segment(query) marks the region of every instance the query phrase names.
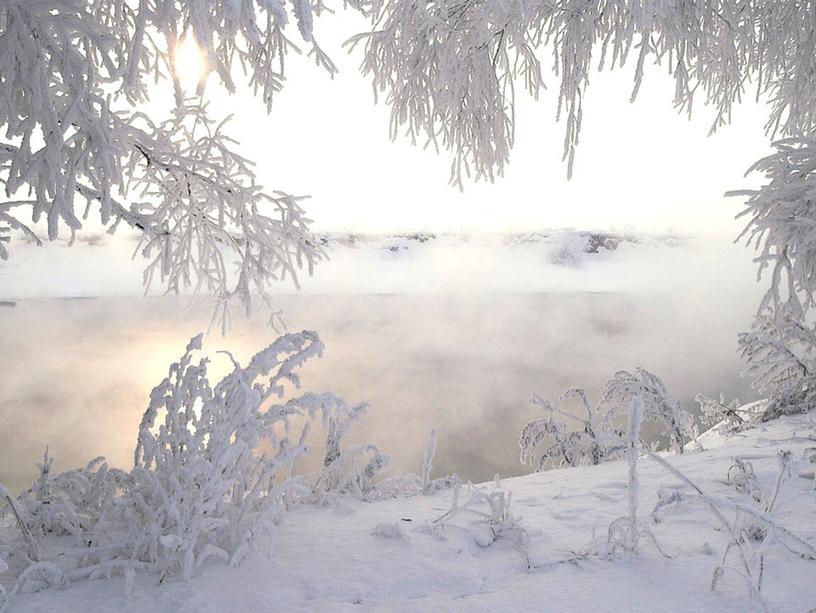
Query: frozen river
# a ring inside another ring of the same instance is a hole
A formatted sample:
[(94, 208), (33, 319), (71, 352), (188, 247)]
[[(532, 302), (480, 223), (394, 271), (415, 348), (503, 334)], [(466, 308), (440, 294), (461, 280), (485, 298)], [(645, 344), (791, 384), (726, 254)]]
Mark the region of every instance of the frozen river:
[[(308, 363), (301, 372), (305, 390), (332, 390), (351, 402), (368, 401), (369, 415), (352, 431), (351, 442), (373, 442), (393, 457), (392, 468), (419, 471), (423, 448), (432, 428), (438, 431), (437, 472), (457, 472), (465, 479), (482, 480), (526, 471), (518, 462), (517, 436), (524, 422), (537, 414), (527, 401), (533, 393), (555, 400), (567, 387), (583, 386), (595, 400), (604, 382), (616, 371), (641, 366), (661, 376), (685, 409), (694, 410), (696, 393), (752, 399), (749, 383), (738, 376), (742, 366), (736, 354), (736, 334), (748, 326), (758, 295), (748, 252), (739, 248), (707, 250), (678, 246), (639, 246), (564, 262), (559, 259), (565, 239), (552, 246), (534, 242), (500, 249), (454, 244), (438, 250), (416, 244), (341, 250), (302, 293), (283, 293), (276, 298), (291, 330), (316, 329), (328, 348), (323, 358)], [(151, 388), (160, 382), (191, 336), (206, 328), (211, 307), (203, 303), (188, 308), (185, 298), (106, 297), (105, 267), (83, 279), (56, 272), (51, 285), (31, 286), (38, 261), (32, 256), (19, 268), (0, 269), (0, 285), (17, 305), (0, 307), (0, 480), (17, 490), (36, 474), (35, 462), (48, 444), (58, 470), (73, 467), (102, 454), (114, 465), (129, 467), (138, 425)], [(211, 374), (224, 374), (229, 361), (214, 351), (227, 348), (243, 361), (275, 337), (259, 320), (238, 322), (226, 338), (214, 332), (204, 340), (212, 359)], [(69, 292), (84, 298), (47, 297)]]

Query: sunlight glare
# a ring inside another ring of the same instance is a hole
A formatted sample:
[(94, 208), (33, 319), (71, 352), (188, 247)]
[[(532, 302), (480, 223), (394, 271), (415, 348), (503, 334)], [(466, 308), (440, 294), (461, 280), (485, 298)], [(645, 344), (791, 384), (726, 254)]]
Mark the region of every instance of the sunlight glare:
[(175, 48), (173, 56), (176, 74), (182, 89), (185, 93), (190, 93), (195, 92), (199, 85), (206, 81), (207, 72), (206, 69), (206, 62), (203, 51), (197, 44), (192, 36), (185, 36)]

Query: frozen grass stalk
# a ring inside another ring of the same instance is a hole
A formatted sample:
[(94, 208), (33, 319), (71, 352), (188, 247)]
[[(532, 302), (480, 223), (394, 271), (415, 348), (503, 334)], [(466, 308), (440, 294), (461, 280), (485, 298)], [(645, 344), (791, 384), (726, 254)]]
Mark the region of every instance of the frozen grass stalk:
[(428, 443), (423, 458), (422, 483), (422, 489), (423, 493), (430, 493), (432, 486), (430, 479), (431, 470), (434, 457), (435, 457), (437, 445), (437, 433), (435, 429), (431, 431)]
[(632, 400), (629, 415), (627, 432), (628, 436), (627, 458), (628, 466), (628, 496), (629, 518), (629, 541), (627, 549), (633, 553), (637, 553), (639, 537), (639, 531), (637, 517), (639, 495), (638, 458), (640, 451), (640, 434), (641, 424), (644, 408), (643, 401), (640, 396), (635, 396)]
[(31, 559), (36, 562), (40, 560), (41, 556), (38, 545), (26, 523), (23, 520), (21, 510), (15, 498), (1, 482), (0, 484), (0, 499), (5, 499), (13, 514), (24, 539), (29, 548)]

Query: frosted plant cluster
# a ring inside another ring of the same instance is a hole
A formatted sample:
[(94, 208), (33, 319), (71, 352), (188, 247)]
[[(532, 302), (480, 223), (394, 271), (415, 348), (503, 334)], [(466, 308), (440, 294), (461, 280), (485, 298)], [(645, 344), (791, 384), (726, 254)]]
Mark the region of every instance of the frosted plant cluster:
[(526, 547), (529, 536), (521, 518), (514, 515), (510, 509), (512, 497), (511, 491), (483, 486), (466, 485), (466, 499), (461, 502), (463, 486), (457, 483), (454, 488), (451, 508), (434, 520), (423, 529), (438, 538), (445, 538), (446, 533), (452, 531), (464, 532), (472, 543), (481, 548), (487, 548), (502, 540), (507, 541), (522, 552), (526, 560), (527, 568), (531, 568), (531, 562)]
[[(781, 414), (806, 411), (813, 406), (813, 392), (816, 381), (813, 374), (813, 357), (816, 350), (816, 328), (814, 324), (814, 292), (816, 288), (816, 250), (811, 229), (814, 219), (813, 205), (816, 182), (816, 133), (813, 124), (816, 116), (812, 110), (798, 118), (797, 130), (788, 130), (791, 136), (776, 143), (777, 152), (757, 162), (754, 169), (764, 174), (768, 181), (759, 189), (734, 193), (749, 196), (743, 215), (749, 220), (741, 236), (758, 249), (759, 276), (767, 271), (770, 278), (770, 287), (762, 299), (751, 331), (740, 335), (739, 342), (742, 356), (749, 363), (745, 373), (752, 378), (758, 391), (770, 397), (765, 418), (771, 418)], [(813, 94), (803, 87), (805, 83), (797, 83), (790, 86), (801, 108), (813, 103)], [(800, 31), (814, 33), (812, 20), (800, 25)]]
[(755, 426), (765, 412), (767, 402), (759, 401), (742, 406), (737, 398), (727, 402), (724, 393), (718, 399), (710, 398), (700, 394), (695, 399), (701, 409), (701, 419), (704, 425), (715, 428), (720, 434), (727, 435), (737, 433)]
[(752, 330), (741, 334), (739, 338), (740, 352), (748, 364), (745, 374), (753, 380), (753, 386), (761, 393), (769, 397), (764, 418), (770, 418), (783, 414), (805, 412), (811, 408), (816, 398), (816, 378), (814, 374), (816, 351), (816, 332), (806, 316), (804, 309), (799, 308), (795, 294), (790, 295), (794, 304), (779, 304), (774, 307), (767, 307), (755, 318)]
[[(15, 497), (0, 484), (0, 515), (12, 518), (19, 540), (11, 546), (0, 546), (0, 558), (15, 575), (14, 584), (0, 592), (0, 608), (18, 594), (71, 583), (80, 579), (123, 575), (129, 590), (136, 572), (147, 571), (188, 581), (209, 559), (237, 566), (253, 548), (258, 535), (278, 522), (283, 511), (297, 504), (333, 505), (340, 509), (343, 495), (367, 501), (427, 493), (462, 484), (456, 475), (431, 479), (432, 464), (436, 448), (436, 433), (432, 433), (420, 475), (411, 473), (381, 478), (390, 458), (373, 444), (343, 445), (343, 438), (368, 410), (365, 403), (351, 405), (331, 392), (294, 394), (300, 386), (299, 367), (323, 353), (324, 345), (315, 332), (307, 331), (282, 335), (243, 366), (230, 354), (233, 370), (213, 387), (208, 379), (208, 359), (194, 357), (202, 348), (202, 334), (191, 340), (180, 360), (170, 366), (168, 376), (153, 390), (140, 424), (134, 455), (134, 467), (129, 471), (111, 467), (99, 456), (82, 468), (54, 474), (48, 450), (39, 465), (40, 476), (28, 490)], [(296, 462), (310, 452), (307, 437), (315, 424), (324, 431), (322, 456), (317, 472), (298, 471)]]
[[(643, 406), (642, 416), (637, 421), (638, 433), (642, 422), (655, 424), (661, 433), (668, 436), (670, 447), (678, 453), (683, 453), (686, 442), (697, 437), (693, 417), (674, 401), (662, 380), (657, 376), (643, 369), (637, 369), (634, 374), (627, 371), (619, 371), (605, 383), (599, 404), (593, 409), (584, 390), (579, 388), (568, 389), (562, 396), (560, 405), (555, 404), (534, 395), (531, 402), (543, 410), (545, 416), (529, 421), (520, 434), (521, 461), (539, 471), (547, 467), (594, 465), (622, 457), (629, 447), (622, 423), (629, 418), (630, 405), (636, 398)], [(565, 404), (571, 400), (577, 400), (584, 417), (569, 409)]]
[[(0, 492), (19, 529), (22, 542), (10, 550), (8, 563), (18, 574), (7, 595), (68, 583), (77, 579), (148, 570), (189, 579), (202, 564), (211, 558), (238, 565), (251, 549), (258, 531), (276, 522), (282, 507), (330, 492), (368, 493), (388, 458), (371, 446), (341, 448), (340, 439), (365, 409), (365, 405), (350, 406), (334, 395), (310, 393), (275, 402), (299, 387), (298, 367), (322, 353), (323, 344), (314, 332), (283, 335), (243, 366), (233, 359), (234, 369), (213, 387), (207, 377), (207, 359), (194, 360), (194, 353), (201, 349), (201, 335), (192, 339), (181, 359), (170, 367), (169, 374), (152, 392), (139, 429), (133, 467), (129, 472), (109, 467), (102, 457), (92, 461), (84, 468), (53, 475), (47, 451), (40, 466), (40, 478), (17, 499), (4, 489)], [(295, 474), (295, 461), (307, 451), (306, 435), (319, 414), (327, 434), (322, 468), (315, 474)]]
[[(520, 435), (521, 461), (540, 471), (546, 467), (592, 465), (624, 457), (627, 463), (627, 513), (610, 523), (604, 549), (590, 547), (578, 556), (637, 554), (644, 536), (663, 557), (671, 558), (649, 526), (662, 524), (664, 509), (671, 506), (689, 507), (699, 500), (711, 514), (721, 532), (729, 536), (719, 564), (713, 571), (710, 589), (715, 589), (725, 573), (730, 572), (743, 579), (750, 595), (766, 610), (770, 610), (761, 594), (767, 553), (773, 544), (794, 556), (816, 561), (816, 548), (805, 539), (784, 527), (774, 516), (784, 484), (795, 469), (800, 477), (812, 479), (812, 456), (795, 460), (789, 451), (779, 451), (779, 471), (769, 491), (757, 478), (750, 461), (736, 457), (726, 479), (742, 496), (737, 499), (712, 496), (695, 484), (660, 453), (642, 442), (642, 425), (647, 422), (656, 423), (668, 437), (670, 450), (682, 455), (688, 441), (698, 439), (692, 416), (678, 407), (660, 377), (639, 368), (634, 374), (626, 371), (617, 372), (605, 385), (599, 406), (593, 409), (582, 389), (570, 389), (562, 397), (562, 402), (578, 398), (586, 419), (535, 396), (532, 402), (545, 411), (545, 416), (528, 422)], [(729, 404), (698, 396), (707, 423), (727, 437), (756, 426), (765, 410), (765, 402), (741, 407), (735, 401)], [(647, 521), (639, 511), (641, 493), (639, 461), (641, 455), (647, 456), (683, 484), (686, 492), (661, 487), (656, 504)], [(570, 431), (561, 420), (578, 426)], [(626, 427), (618, 427), (622, 417), (626, 417)]]
[(602, 403), (609, 408), (609, 416), (613, 419), (619, 415), (627, 415), (633, 398), (640, 398), (643, 403), (642, 419), (637, 421), (657, 423), (662, 434), (668, 435), (670, 448), (681, 455), (687, 441), (696, 437), (696, 430), (692, 415), (681, 408), (671, 395), (660, 377), (641, 368), (637, 368), (635, 372), (620, 371), (607, 381), (602, 392)]
[[(787, 553), (805, 560), (816, 561), (816, 548), (805, 539), (786, 528), (773, 515), (779, 499), (783, 483), (790, 477), (793, 467), (802, 461), (794, 461), (790, 452), (784, 450), (778, 453), (779, 469), (771, 492), (765, 492), (753, 473), (750, 462), (736, 458), (726, 477), (744, 497), (736, 499), (712, 496), (697, 485), (665, 459), (653, 451), (646, 449), (645, 453), (654, 461), (689, 488), (696, 499), (705, 505), (720, 530), (729, 537), (719, 565), (714, 569), (710, 586), (713, 591), (727, 571), (735, 574), (745, 582), (750, 596), (757, 599), (765, 611), (771, 610), (761, 594), (765, 572), (765, 557), (773, 544)], [(653, 518), (657, 510), (670, 504), (688, 505), (689, 500), (678, 494), (669, 500), (661, 499), (652, 514)]]

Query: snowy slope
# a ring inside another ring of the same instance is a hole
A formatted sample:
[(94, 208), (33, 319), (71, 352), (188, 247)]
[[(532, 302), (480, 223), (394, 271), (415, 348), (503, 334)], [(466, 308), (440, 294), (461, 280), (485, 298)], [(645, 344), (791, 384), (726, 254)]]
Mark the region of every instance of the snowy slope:
[[(451, 507), (452, 490), (442, 490), (432, 495), (370, 503), (343, 497), (324, 507), (297, 507), (238, 569), (212, 563), (187, 584), (174, 579), (159, 586), (157, 576), (138, 575), (133, 593), (125, 598), (122, 578), (79, 583), (69, 588), (22, 595), (12, 603), (12, 612), (80, 611), (87, 613), (108, 611), (159, 612), (363, 611), (762, 611), (762, 603), (749, 597), (745, 582), (736, 572), (727, 572), (714, 592), (710, 588), (713, 570), (719, 563), (728, 539), (700, 498), (652, 460), (640, 458), (640, 521), (652, 531), (665, 556), (645, 537), (639, 554), (606, 555), (606, 537), (609, 523), (627, 512), (627, 464), (616, 461), (595, 467), (563, 469), (500, 481), (499, 491), (512, 491), (511, 510), (528, 532), (527, 554), (505, 539), (484, 548), (476, 544), (486, 533), (473, 522), (477, 515), (459, 514), (434, 535), (431, 523)], [(704, 450), (666, 458), (710, 495), (751, 505), (750, 497), (727, 483), (726, 478), (734, 457), (750, 461), (764, 489), (770, 489), (778, 471), (777, 453), (788, 449), (796, 460), (815, 445), (813, 422), (803, 417), (788, 417), (729, 438), (704, 434)], [(816, 562), (802, 559), (774, 543), (766, 551), (762, 595), (769, 610), (806, 612), (816, 607)], [(816, 544), (815, 499), (812, 467), (799, 463), (782, 487), (774, 519), (812, 545)], [(682, 494), (681, 502), (659, 510), (659, 524), (649, 518), (661, 489)], [(492, 490), (498, 487), (491, 482), (480, 487)]]

